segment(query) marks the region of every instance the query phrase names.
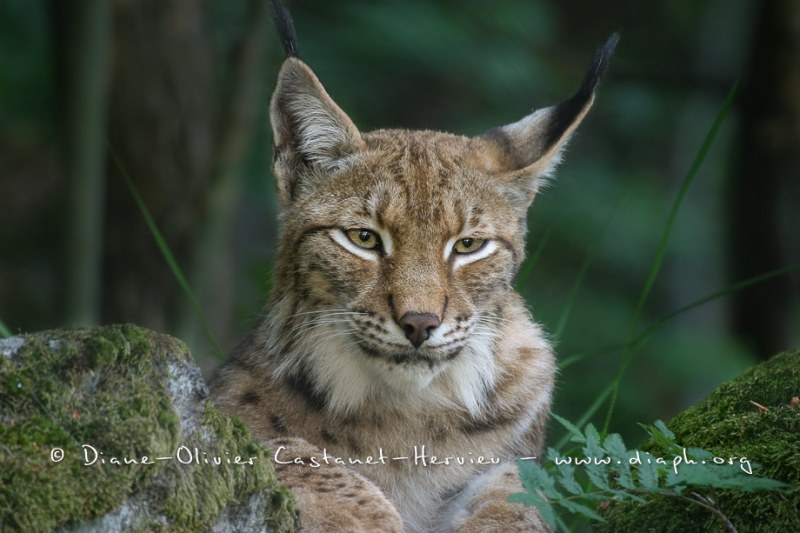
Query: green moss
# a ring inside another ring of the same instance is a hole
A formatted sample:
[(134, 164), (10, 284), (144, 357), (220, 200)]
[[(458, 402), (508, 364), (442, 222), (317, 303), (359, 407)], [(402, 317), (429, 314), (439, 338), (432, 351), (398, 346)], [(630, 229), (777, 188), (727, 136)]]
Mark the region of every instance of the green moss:
[[(262, 491), (277, 503), (264, 518), (275, 531), (291, 531), (297, 518), (293, 500), (285, 489), (269, 490), (278, 486), (265, 450), (253, 443), (243, 425), (220, 414), (209, 401), (193, 407), (201, 414), (198, 430), (184, 436), (168, 389), (170, 365), (189, 364), (191, 356), (181, 342), (132, 326), (113, 326), (91, 330), (56, 331), (29, 336), (13, 358), (0, 356), (0, 530), (48, 531), (60, 526), (83, 522), (116, 510), (132, 493), (143, 494), (156, 506), (150, 513), (165, 518), (148, 526), (152, 530), (195, 531), (208, 529), (224, 508), (244, 502), (253, 494)], [(146, 465), (111, 465), (111, 458), (176, 457), (176, 450), (184, 450), (182, 456), (189, 464), (173, 459)], [(87, 443), (99, 452), (96, 463), (86, 466), (85, 455)], [(253, 459), (253, 465), (229, 465), (235, 455)], [(54, 449), (63, 450), (63, 461), (54, 461), (50, 455)], [(200, 463), (190, 460), (196, 447)], [(222, 457), (222, 465), (214, 465), (213, 457)]]
[[(176, 491), (166, 497), (163, 508), (165, 515), (177, 524), (181, 524), (188, 531), (195, 531), (211, 523), (231, 502), (244, 503), (251, 494), (259, 492), (276, 484), (276, 480), (269, 456), (264, 448), (253, 443), (245, 426), (239, 421), (222, 415), (209, 400), (204, 405), (202, 418), (203, 424), (215, 437), (213, 442), (195, 439), (183, 444), (182, 456), (191, 458), (192, 463), (200, 468), (178, 469), (170, 473)], [(274, 508), (283, 510), (272, 515), (270, 530), (281, 531), (291, 530), (294, 522), (294, 501), (288, 492), (276, 491), (269, 496), (278, 503)], [(237, 457), (245, 464), (236, 466)]]
[[(4, 422), (0, 430), (0, 442), (5, 444), (0, 454), (0, 486), (14, 488), (0, 492), (0, 509), (3, 524), (14, 529), (33, 531), (50, 529), (65, 522), (108, 512), (120, 503), (136, 483), (142, 482), (157, 472), (158, 468), (107, 468), (84, 466), (82, 444), (89, 443), (107, 455), (132, 457), (153, 451), (166, 451), (175, 445), (178, 430), (176, 418), (166, 423), (147, 414), (169, 409), (169, 398), (163, 389), (143, 385), (148, 382), (158, 383), (151, 371), (137, 373), (134, 367), (120, 373), (98, 364), (92, 346), (102, 344), (106, 359), (116, 350), (130, 350), (135, 347), (134, 357), (150, 359), (145, 332), (134, 328), (106, 328), (97, 334), (86, 331), (62, 332), (28, 338), (13, 361), (0, 356), (0, 416)], [(50, 453), (55, 448), (64, 449), (64, 461), (51, 461)], [(137, 416), (130, 416), (130, 405), (140, 405)], [(128, 398), (130, 402), (119, 403), (119, 398)]]
[[(773, 531), (800, 531), (800, 408), (791, 404), (792, 398), (800, 396), (800, 350), (781, 354), (749, 370), (737, 378), (715, 389), (706, 399), (675, 417), (669, 425), (681, 445), (706, 449), (721, 457), (744, 457), (761, 465), (755, 474), (791, 483), (796, 489), (791, 493), (768, 492), (748, 493), (736, 491), (720, 491), (717, 496), (722, 510), (740, 532), (763, 531), (766, 525)], [(649, 500), (646, 504), (616, 504), (605, 510), (605, 517), (610, 521), (598, 527), (599, 531), (688, 531), (692, 530), (725, 531), (718, 518), (696, 505), (678, 500), (661, 498)], [(660, 451), (651, 442), (644, 447), (657, 455)], [(750, 402), (756, 402), (769, 410), (764, 411)]]

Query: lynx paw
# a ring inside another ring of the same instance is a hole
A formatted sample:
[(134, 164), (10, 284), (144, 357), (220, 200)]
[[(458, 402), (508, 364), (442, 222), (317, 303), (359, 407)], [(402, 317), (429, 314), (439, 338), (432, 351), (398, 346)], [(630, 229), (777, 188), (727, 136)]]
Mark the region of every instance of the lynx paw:
[(277, 476), (293, 492), (299, 508), (301, 530), (305, 532), (403, 532), (402, 520), (394, 507), (374, 484), (359, 474), (340, 466), (322, 464), (317, 467), (310, 466), (312, 457), (322, 457), (322, 452), (303, 439), (295, 438), (272, 439), (265, 444), (273, 451), (283, 446), (281, 457), (290, 460), (298, 457), (304, 464), (275, 464)]
[(502, 533), (545, 532), (550, 531), (535, 508), (508, 502), (509, 494), (523, 491), (516, 467), (513, 463), (503, 463), (474, 479), (448, 506), (445, 521), (440, 530), (464, 533), (481, 533), (489, 531)]

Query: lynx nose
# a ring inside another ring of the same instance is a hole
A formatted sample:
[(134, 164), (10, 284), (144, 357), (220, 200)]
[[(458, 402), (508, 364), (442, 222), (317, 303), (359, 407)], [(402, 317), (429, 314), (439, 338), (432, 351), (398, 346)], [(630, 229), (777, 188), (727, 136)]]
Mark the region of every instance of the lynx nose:
[(424, 341), (428, 339), (432, 330), (440, 325), (440, 320), (435, 314), (429, 313), (421, 313), (407, 312), (398, 321), (399, 325), (403, 328), (406, 337), (412, 344), (417, 349)]

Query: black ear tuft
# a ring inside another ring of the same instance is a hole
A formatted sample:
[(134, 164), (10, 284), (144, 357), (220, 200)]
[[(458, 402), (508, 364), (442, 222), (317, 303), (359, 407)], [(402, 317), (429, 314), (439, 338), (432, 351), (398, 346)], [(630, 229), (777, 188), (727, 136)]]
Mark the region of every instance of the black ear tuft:
[(612, 56), (620, 38), (619, 33), (613, 33), (604, 45), (597, 50), (578, 91), (569, 99), (559, 104), (555, 108), (545, 137), (547, 146), (554, 144), (562, 137), (567, 127), (574, 122), (581, 112), (585, 110), (592, 102), (596, 88), (608, 68)]
[(608, 67), (610, 59), (619, 40), (619, 35), (614, 33), (596, 53), (578, 90), (572, 97), (556, 105), (537, 110), (517, 122), (492, 129), (473, 139), (473, 150), (477, 166), (494, 176), (509, 188), (513, 200), (527, 209), (544, 179), (552, 174), (560, 160), (564, 147), (591, 107), (594, 100), (596, 88)]
[(604, 45), (597, 50), (579, 90), (578, 94), (588, 98), (594, 91), (609, 66), (610, 60), (620, 39), (619, 33), (614, 33), (609, 38)]
[(286, 5), (280, 0), (270, 0), (270, 12), (278, 32), (287, 57), (300, 57), (297, 41), (297, 37), (293, 19)]

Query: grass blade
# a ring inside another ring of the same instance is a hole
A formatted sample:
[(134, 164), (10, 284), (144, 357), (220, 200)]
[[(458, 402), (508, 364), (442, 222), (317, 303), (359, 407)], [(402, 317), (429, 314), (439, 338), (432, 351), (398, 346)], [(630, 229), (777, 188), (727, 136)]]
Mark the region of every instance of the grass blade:
[(115, 165), (126, 184), (146, 223), (155, 241), (158, 248), (172, 273), (190, 302), (200, 322), (217, 358), (221, 359), (222, 353), (202, 310), (189, 284), (145, 204), (135, 185), (110, 145), (108, 147), (109, 153)]
[(557, 344), (558, 340), (560, 339), (586, 274), (596, 255), (600, 244), (610, 224), (614, 217), (618, 212), (621, 204), (627, 196), (627, 192), (620, 197), (594, 237), (582, 264), (577, 277), (573, 284), (563, 310), (553, 334), (553, 343)]
[(559, 416), (555, 413), (551, 413), (551, 417), (559, 423), (572, 435), (571, 439), (573, 439), (577, 442), (585, 442), (585, 438), (584, 438), (582, 433), (579, 428), (564, 418)]
[(14, 335), (12, 333), (2, 320), (0, 320), (0, 337), (4, 338), (8, 338)]
[(538, 242), (536, 247), (525, 262), (519, 274), (516, 285), (516, 290), (521, 291), (525, 286), (535, 266), (538, 262), (545, 247), (552, 233), (552, 230), (548, 229)]
[(684, 306), (672, 312), (657, 320), (633, 341), (637, 344), (651, 335), (659, 327), (673, 318), (684, 313), (710, 302), (738, 291), (790, 272), (796, 269), (800, 268), (800, 263), (796, 263), (770, 271), (760, 275), (735, 283)]
[(622, 379), (633, 357), (633, 353), (630, 349), (644, 307), (660, 270), (675, 220), (685, 197), (689, 189), (713, 144), (737, 92), (738, 79), (730, 89), (688, 172), (683, 180), (677, 196), (672, 204), (668, 218), (641, 294), (637, 304), (626, 341), (626, 349), (622, 356), (613, 384), (610, 400), (603, 427), (603, 433), (606, 433), (610, 424)]
[[(800, 263), (795, 263), (732, 284), (681, 307), (674, 311), (656, 320), (630, 343), (631, 346), (636, 345), (648, 337), (659, 328), (672, 319), (684, 313), (743, 289), (750, 287), (769, 280), (775, 277), (786, 274), (800, 268)], [(598, 356), (624, 349), (627, 345), (619, 344), (595, 350), (577, 353), (565, 358), (559, 362), (558, 367), (560, 371), (588, 357)]]
[[(578, 421), (573, 425), (579, 428), (584, 427), (595, 413), (599, 410), (603, 403), (612, 391), (613, 383), (609, 383), (595, 399), (591, 406), (586, 410)], [(555, 449), (560, 451), (569, 441), (572, 435), (571, 433), (567, 433), (558, 441), (554, 447)]]

